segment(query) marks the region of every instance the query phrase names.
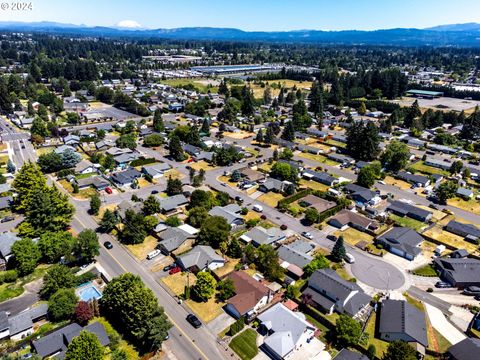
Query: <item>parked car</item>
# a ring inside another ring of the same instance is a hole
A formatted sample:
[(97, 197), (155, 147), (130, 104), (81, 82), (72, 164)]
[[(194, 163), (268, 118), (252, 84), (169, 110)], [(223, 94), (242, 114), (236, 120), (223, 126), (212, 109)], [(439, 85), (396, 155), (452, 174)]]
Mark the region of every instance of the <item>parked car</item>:
[(430, 202), (429, 207), (435, 210), (439, 210), (439, 207), (433, 203), (431, 203)]
[(113, 244), (111, 242), (108, 241), (104, 242), (104, 244), (105, 248), (110, 250), (111, 249), (113, 248)]
[(253, 210), (257, 212), (263, 212), (263, 207), (261, 205), (257, 205), (257, 204), (253, 206)]
[(379, 180), (378, 183), (384, 185), (386, 185), (385, 181), (381, 180)]
[(350, 264), (353, 264), (355, 262), (355, 258), (350, 253), (346, 253), (345, 256), (345, 261)]
[(187, 314), (186, 320), (195, 328), (200, 328), (202, 324), (201, 323), (198, 318), (194, 315), (193, 314), (189, 314), (188, 316)]
[(111, 188), (110, 187), (106, 187), (105, 190), (106, 193), (108, 194), (112, 194), (113, 192)]
[(443, 281), (439, 281), (435, 283), (435, 287), (440, 288), (451, 288), (452, 286), (452, 285), (446, 282)]
[(153, 190), (152, 189), (151, 194), (157, 194), (160, 192), (157, 190)]
[(308, 232), (302, 232), (301, 235), (304, 236), (304, 237), (309, 239), (312, 240), (313, 238), (312, 234)]
[(7, 216), (3, 218), (0, 221), (1, 223), (10, 222), (8, 221), (13, 221), (15, 218), (12, 216)]
[(330, 234), (331, 235), (327, 235), (327, 239), (331, 240), (332, 241), (337, 241), (338, 239), (338, 237), (334, 235)]
[(474, 286), (469, 286), (463, 290), (463, 294), (472, 296), (479, 295), (480, 295), (480, 287)]
[(181, 268), (178, 266), (176, 266), (174, 267), (169, 270), (169, 274), (171, 275), (181, 272)]
[(178, 266), (174, 263), (171, 263), (173, 264), (168, 265), (163, 268), (163, 271), (166, 272)]
[(286, 224), (282, 224), (280, 227), (280, 229), (284, 231), (285, 230), (287, 230), (288, 226)]
[(243, 198), (239, 196), (235, 196), (235, 200), (240, 203), (243, 203), (244, 201), (244, 199)]
[(147, 254), (147, 260), (150, 260), (161, 254), (161, 251), (158, 249), (157, 249)]

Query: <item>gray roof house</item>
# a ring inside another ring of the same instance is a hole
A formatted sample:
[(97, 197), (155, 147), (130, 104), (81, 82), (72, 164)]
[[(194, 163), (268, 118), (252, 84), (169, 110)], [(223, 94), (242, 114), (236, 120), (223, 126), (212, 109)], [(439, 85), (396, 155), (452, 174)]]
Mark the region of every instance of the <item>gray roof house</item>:
[(430, 180), (427, 176), (416, 174), (412, 174), (408, 172), (402, 171), (401, 171), (396, 174), (396, 177), (400, 179), (416, 185), (421, 185), (419, 186), (425, 187), (429, 185), (430, 181)]
[(170, 227), (163, 231), (157, 236), (161, 239), (158, 246), (162, 253), (168, 255), (184, 244), (186, 240), (194, 237), (189, 233), (179, 228), (175, 227)]
[(369, 360), (369, 358), (365, 355), (361, 353), (352, 351), (348, 349), (344, 348), (332, 359), (335, 360)]
[(394, 227), (376, 239), (376, 242), (383, 245), (385, 249), (396, 255), (406, 258), (408, 260), (412, 260), (422, 252), (418, 246), (423, 242), (424, 238), (411, 228), (401, 227)]
[(474, 194), (472, 190), (463, 187), (459, 187), (456, 192), (456, 195), (462, 198), (467, 199), (467, 200), (472, 198)]
[(188, 199), (182, 194), (179, 194), (165, 198), (157, 197), (160, 203), (160, 208), (162, 212), (167, 213), (174, 212), (179, 207), (188, 204)]
[(316, 307), (318, 307), (330, 314), (335, 311), (353, 316), (356, 315), (369, 304), (372, 298), (365, 294), (361, 288), (355, 283), (346, 280), (342, 278), (333, 269), (322, 269), (314, 272), (308, 281), (308, 285), (302, 294), (310, 296)]
[(61, 154), (66, 151), (69, 150), (75, 152), (75, 148), (69, 145), (62, 145), (52, 150), (57, 154)]
[(76, 323), (72, 323), (49, 334), (37, 340), (32, 341), (32, 347), (36, 352), (39, 355), (43, 358), (54, 356), (58, 358), (63, 358), (69, 344), (73, 338), (79, 335), (81, 331), (87, 331), (96, 335), (99, 341), (102, 346), (109, 346), (110, 341), (103, 325), (98, 322), (94, 322), (84, 327), (82, 327)]
[(201, 271), (207, 269), (214, 270), (218, 268), (223, 267), (225, 263), (223, 257), (217, 254), (214, 249), (209, 246), (202, 245), (198, 245), (186, 254), (182, 255), (176, 259), (177, 264), (184, 270)]
[(92, 162), (86, 159), (83, 159), (76, 165), (74, 169), (76, 174), (85, 174), (92, 173), (97, 171), (97, 169)]
[(428, 156), (424, 162), (425, 164), (432, 167), (439, 168), (443, 170), (449, 170), (451, 166), (451, 163), (442, 160), (438, 160), (434, 158), (429, 158)]
[(335, 185), (333, 184), (338, 183), (338, 179), (332, 176), (325, 172), (319, 172), (310, 170), (306, 170), (302, 173), (302, 177), (306, 179), (311, 180), (330, 186)]
[(301, 251), (289, 245), (281, 245), (277, 251), (280, 259), (284, 261), (297, 266), (302, 269), (313, 260), (313, 257), (308, 254)]
[(146, 165), (142, 167), (142, 172), (147, 175), (151, 176), (154, 180), (158, 178), (163, 177), (164, 173), (172, 168), (171, 167), (170, 165), (165, 163), (156, 163), (158, 164)]
[(267, 332), (267, 336), (265, 336), (261, 348), (275, 359), (285, 359), (292, 353), (303, 346), (308, 346), (308, 341), (315, 336), (314, 334), (317, 329), (307, 321), (302, 313), (298, 312), (293, 312), (281, 303), (278, 303), (267, 310), (257, 317), (260, 321), (262, 326)]
[(137, 213), (142, 211), (143, 207), (143, 203), (141, 202), (135, 202), (131, 200), (124, 200), (118, 204), (115, 211), (122, 218), (126, 217), (125, 216), (125, 212), (128, 210), (132, 210)]
[(265, 244), (272, 244), (276, 243), (285, 239), (286, 237), (285, 233), (281, 230), (279, 228), (273, 227), (267, 229), (261, 226), (256, 226), (241, 236), (240, 239), (248, 243), (252, 242), (254, 246), (259, 246)]
[(265, 182), (260, 185), (258, 189), (258, 190), (266, 193), (270, 191), (279, 192), (283, 192), (286, 186), (290, 184), (292, 184), (291, 183), (287, 181), (283, 181), (270, 177), (268, 177), (265, 181)]
[(422, 222), (426, 222), (430, 221), (433, 215), (430, 211), (420, 208), (402, 201), (393, 201), (388, 205), (387, 210), (395, 214), (403, 217), (406, 216), (411, 218)]
[(348, 184), (343, 187), (344, 191), (348, 193), (352, 199), (356, 201), (356, 202), (365, 203), (372, 203), (376, 202), (376, 199), (379, 198), (377, 194), (375, 192), (361, 186), (354, 184)]
[(401, 340), (410, 343), (415, 343), (419, 344), (424, 348), (422, 354), (425, 354), (425, 348), (428, 347), (428, 340), (426, 326), (426, 321), (424, 312), (419, 310), (404, 300), (394, 300), (389, 299), (381, 301), (378, 331), (381, 339), (389, 342), (392, 341)]
[(136, 160), (140, 158), (140, 155), (137, 151), (133, 152), (123, 153), (114, 157), (115, 162), (120, 166), (124, 166), (132, 161)]
[(446, 230), (452, 233), (460, 236), (467, 237), (472, 240), (478, 240), (480, 237), (480, 228), (472, 224), (466, 224), (453, 220), (452, 220), (445, 226), (445, 230)]
[(447, 354), (449, 355), (449, 359), (454, 360), (472, 360), (472, 354), (480, 354), (480, 339), (471, 337), (473, 338), (467, 338), (452, 346), (448, 349)]
[(47, 317), (48, 308), (48, 304), (40, 304), (17, 314), (12, 316), (8, 315), (5, 311), (0, 312), (0, 339), (9, 338), (15, 340), (19, 340), (33, 333), (33, 324), (38, 321)]
[(480, 286), (480, 261), (472, 258), (440, 258), (442, 257), (434, 259), (434, 265), (440, 273), (441, 278), (452, 285), (459, 288), (464, 288), (470, 286)]
[(13, 197), (11, 196), (3, 196), (5, 197), (0, 197), (0, 210), (4, 210), (5, 209), (10, 208), (13, 203)]
[(8, 231), (0, 234), (0, 257), (6, 260), (11, 256), (11, 248), (14, 243), (18, 240), (20, 240), (20, 238), (15, 234)]
[(119, 185), (120, 186), (124, 187), (131, 186), (134, 182), (134, 181), (142, 176), (142, 173), (137, 170), (133, 168), (130, 168), (124, 171), (113, 173), (111, 176), (112, 181)]
[(241, 208), (238, 204), (234, 203), (233, 204), (229, 204), (225, 206), (215, 206), (207, 213), (212, 216), (219, 216), (224, 218), (227, 222), (229, 224), (233, 227), (244, 224), (244, 219), (240, 214)]

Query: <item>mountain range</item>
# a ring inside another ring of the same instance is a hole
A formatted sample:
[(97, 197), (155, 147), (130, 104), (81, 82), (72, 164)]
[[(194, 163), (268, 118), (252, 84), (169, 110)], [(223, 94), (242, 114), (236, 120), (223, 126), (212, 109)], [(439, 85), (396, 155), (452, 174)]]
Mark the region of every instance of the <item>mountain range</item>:
[(241, 41), (334, 44), (357, 45), (384, 45), (407, 46), (443, 46), (480, 47), (480, 24), (474, 23), (443, 25), (425, 29), (402, 28), (366, 31), (360, 30), (327, 31), (317, 30), (271, 31), (245, 31), (233, 28), (195, 27), (187, 27), (168, 29), (124, 29), (120, 28), (66, 24), (54, 22), (0, 22), (0, 31), (15, 31), (102, 37), (141, 38), (152, 38), (176, 40), (198, 40)]

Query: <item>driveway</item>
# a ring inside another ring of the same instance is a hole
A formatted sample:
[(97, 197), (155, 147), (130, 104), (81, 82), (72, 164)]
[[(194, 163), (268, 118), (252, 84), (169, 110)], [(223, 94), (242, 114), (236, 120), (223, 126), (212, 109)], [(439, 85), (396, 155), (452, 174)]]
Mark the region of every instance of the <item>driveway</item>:
[(39, 300), (38, 292), (41, 288), (43, 281), (40, 279), (27, 284), (24, 287), (25, 291), (22, 295), (12, 299), (0, 303), (0, 311), (4, 311), (9, 312), (13, 315), (15, 315), (30, 307), (34, 304)]
[(461, 332), (448, 321), (444, 315), (441, 310), (427, 303), (424, 304), (424, 305), (432, 326), (439, 332), (453, 345), (465, 339), (466, 335)]
[(218, 334), (235, 322), (235, 319), (223, 311), (221, 314), (211, 321), (206, 325), (209, 330), (214, 334)]

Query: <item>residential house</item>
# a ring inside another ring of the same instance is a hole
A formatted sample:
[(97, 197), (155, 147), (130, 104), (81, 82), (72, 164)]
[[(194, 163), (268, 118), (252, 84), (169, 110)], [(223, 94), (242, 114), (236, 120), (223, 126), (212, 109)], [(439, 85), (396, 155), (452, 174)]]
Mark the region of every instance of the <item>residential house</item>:
[(335, 161), (345, 166), (348, 166), (354, 163), (355, 161), (354, 159), (348, 156), (336, 153), (331, 153), (327, 155), (328, 159)]
[(62, 154), (66, 151), (69, 151), (76, 152), (75, 148), (69, 145), (62, 145), (52, 150), (57, 154)]
[(438, 160), (434, 158), (427, 157), (424, 163), (426, 165), (444, 170), (449, 170), (451, 166), (451, 163), (442, 160)]
[(317, 155), (324, 152), (323, 151), (323, 150), (317, 147), (306, 145), (301, 144), (297, 144), (296, 147), (296, 149), (302, 152)]
[(418, 246), (423, 242), (424, 238), (411, 228), (403, 227), (395, 227), (376, 238), (376, 243), (380, 244), (388, 251), (394, 254), (405, 258), (408, 260), (413, 260), (417, 256), (423, 252)]
[(441, 278), (455, 287), (462, 289), (469, 286), (475, 286), (480, 287), (480, 260), (469, 258), (443, 258), (442, 257), (434, 259), (434, 264), (440, 274)]
[(332, 359), (335, 360), (369, 360), (369, 358), (365, 355), (361, 353), (357, 352), (355, 352), (346, 348), (344, 348)]
[(243, 271), (235, 271), (230, 273), (227, 278), (233, 281), (235, 291), (235, 295), (228, 300), (225, 306), (225, 311), (237, 319), (243, 316), (249, 318), (258, 312), (263, 307), (269, 303), (272, 299), (270, 289), (261, 282), (255, 279)]
[(467, 238), (469, 241), (476, 242), (480, 239), (480, 228), (472, 224), (467, 224), (459, 222), (455, 220), (450, 220), (448, 224), (445, 226), (445, 230), (457, 235)]
[(475, 356), (474, 354), (480, 354), (480, 339), (472, 337), (463, 340), (453, 345), (448, 349), (447, 354), (449, 360), (472, 360), (472, 355)]
[(200, 154), (202, 151), (202, 149), (198, 147), (189, 144), (185, 144), (183, 147), (184, 152), (192, 156), (196, 156)]
[(80, 137), (77, 135), (70, 134), (63, 138), (63, 141), (65, 145), (76, 146), (78, 145), (80, 141)]
[(281, 230), (279, 228), (273, 227), (267, 229), (261, 226), (256, 226), (245, 233), (245, 234), (241, 235), (240, 239), (247, 243), (251, 243), (257, 247), (264, 244), (268, 244), (273, 245), (285, 239), (286, 237), (285, 233)]
[(154, 179), (157, 179), (163, 177), (165, 173), (166, 172), (171, 169), (171, 165), (164, 163), (156, 163), (158, 164), (147, 165), (143, 166), (141, 170), (145, 174), (150, 176)]
[(11, 249), (12, 245), (17, 241), (21, 239), (15, 234), (9, 231), (5, 231), (5, 232), (0, 233), (0, 259), (3, 259), (6, 263), (12, 254)]
[(34, 119), (35, 118), (31, 117), (29, 118), (24, 118), (20, 120), (20, 126), (24, 129), (30, 129), (32, 127)]
[(261, 314), (257, 318), (261, 323), (261, 329), (267, 333), (263, 340), (262, 349), (271, 357), (275, 359), (286, 359), (292, 356), (294, 352), (308, 346), (312, 346), (311, 342), (320, 341), (314, 337), (317, 329), (305, 320), (305, 315), (300, 312), (294, 312), (290, 310), (282, 303), (278, 303)]
[(292, 184), (291, 182), (287, 181), (283, 181), (270, 177), (268, 177), (258, 188), (258, 190), (262, 192), (267, 193), (271, 191), (279, 193), (284, 192), (286, 187)]
[(98, 151), (105, 151), (114, 146), (115, 143), (111, 140), (107, 139), (105, 139), (95, 143), (95, 146)]
[(81, 160), (75, 167), (74, 170), (76, 174), (90, 174), (96, 172), (97, 172), (97, 167), (90, 161), (86, 159), (83, 159), (85, 160)]
[(323, 212), (335, 207), (337, 205), (335, 202), (326, 200), (324, 199), (311, 194), (309, 194), (298, 201), (302, 204), (302, 205), (316, 209), (319, 213), (323, 213)]
[(463, 187), (459, 187), (456, 192), (456, 195), (466, 200), (472, 199), (474, 194), (472, 190)]
[(244, 220), (240, 213), (242, 209), (238, 204), (234, 203), (222, 207), (218, 206), (213, 207), (208, 213), (212, 216), (218, 216), (223, 217), (232, 228), (244, 224)]
[(447, 146), (433, 143), (430, 143), (426, 145), (427, 148), (434, 151), (441, 152), (447, 154), (451, 154), (449, 155), (455, 154), (458, 150)]
[(203, 271), (207, 269), (212, 270), (212, 271), (225, 265), (225, 261), (222, 256), (218, 255), (211, 246), (202, 245), (198, 245), (186, 254), (177, 257), (176, 262), (183, 270), (187, 270), (195, 272), (199, 271)]
[(408, 182), (417, 186), (426, 187), (430, 184), (430, 180), (427, 176), (415, 174), (412, 174), (408, 172), (402, 171), (401, 171), (397, 173), (396, 177), (400, 179)]
[(428, 339), (427, 335), (425, 313), (419, 310), (404, 300), (396, 300), (386, 299), (381, 302), (380, 309), (380, 313), (378, 329), (379, 335), (381, 339), (388, 342), (400, 340), (412, 344), (420, 354), (425, 355), (425, 350), (428, 346)]
[(97, 338), (102, 346), (107, 346), (110, 344), (110, 340), (103, 325), (98, 322), (94, 322), (84, 327), (82, 327), (76, 323), (72, 323), (66, 326), (56, 330), (36, 340), (32, 340), (32, 348), (40, 357), (45, 358), (55, 357), (56, 358), (64, 358), (68, 346), (74, 337), (78, 336), (81, 331), (87, 331), (94, 334)]
[(140, 154), (138, 152), (134, 151), (135, 152), (129, 152), (123, 153), (114, 157), (114, 159), (118, 167), (123, 168), (127, 167), (129, 163), (140, 158)]
[(17, 341), (22, 339), (27, 336), (31, 335), (33, 332), (33, 324), (47, 317), (48, 308), (48, 304), (40, 304), (40, 305), (32, 307), (13, 316), (4, 311), (0, 311), (0, 340), (7, 338)]
[(328, 223), (333, 226), (343, 230), (347, 229), (349, 226), (361, 231), (366, 231), (370, 228), (376, 226), (376, 222), (368, 218), (350, 210), (343, 209), (333, 217), (329, 219)]
[(308, 180), (312, 180), (326, 185), (328, 186), (332, 186), (337, 183), (338, 183), (338, 179), (332, 176), (325, 172), (319, 172), (311, 170), (305, 170), (302, 174), (303, 177)]
[(393, 201), (388, 205), (387, 210), (399, 216), (404, 217), (406, 216), (411, 218), (425, 223), (430, 221), (433, 215), (434, 214), (430, 211), (423, 209), (402, 201)]
[(131, 187), (138, 178), (142, 177), (142, 173), (137, 170), (133, 168), (129, 168), (129, 169), (119, 172), (113, 173), (111, 176), (112, 181), (121, 187)]
[(92, 176), (87, 178), (79, 179), (75, 179), (75, 183), (76, 182), (79, 189), (85, 189), (90, 187), (94, 187), (96, 190), (101, 191), (106, 189), (110, 184), (107, 180), (100, 176)]
[(346, 184), (343, 188), (346, 193), (348, 193), (351, 198), (358, 203), (363, 204), (367, 204), (374, 205), (380, 202), (381, 199), (378, 194), (368, 189), (358, 185), (354, 184)]
[(165, 198), (157, 197), (157, 200), (159, 200), (162, 213), (167, 214), (171, 214), (177, 211), (178, 208), (184, 205), (188, 204), (188, 199), (182, 194), (179, 194)]
[(252, 169), (247, 167), (247, 168), (242, 169), (241, 172), (240, 172), (243, 178), (251, 182), (257, 182), (265, 180), (265, 174), (261, 172), (256, 170), (252, 170)]
[(365, 294), (358, 284), (345, 280), (338, 275), (335, 270), (329, 269), (322, 269), (314, 272), (308, 281), (307, 287), (303, 292), (303, 296), (309, 296), (314, 303), (314, 307), (319, 308), (329, 314), (335, 311), (339, 313), (344, 313), (350, 316), (354, 317), (369, 305), (372, 298)]
[(131, 210), (137, 213), (141, 212), (143, 209), (143, 203), (141, 202), (135, 202), (131, 200), (124, 200), (118, 204), (115, 211), (120, 218), (125, 218), (125, 214), (127, 210)]
[(163, 231), (157, 235), (160, 240), (158, 247), (162, 252), (163, 254), (168, 255), (177, 253), (181, 253), (188, 249), (192, 247), (195, 235), (182, 229), (178, 227), (168, 227)]
[(133, 152), (133, 150), (126, 148), (119, 148), (115, 146), (112, 146), (105, 152), (106, 154), (114, 156), (114, 157), (119, 155)]
[(290, 245), (282, 245), (278, 248), (277, 252), (280, 260), (282, 261), (281, 265), (287, 272), (290, 277), (296, 278), (300, 278), (303, 274), (303, 268), (310, 263), (314, 258), (306, 252), (302, 251), (299, 247), (293, 246), (294, 243)]
[(0, 197), (0, 210), (4, 210), (9, 208), (12, 206), (13, 202), (13, 197), (11, 196), (2, 196), (4, 197)]

